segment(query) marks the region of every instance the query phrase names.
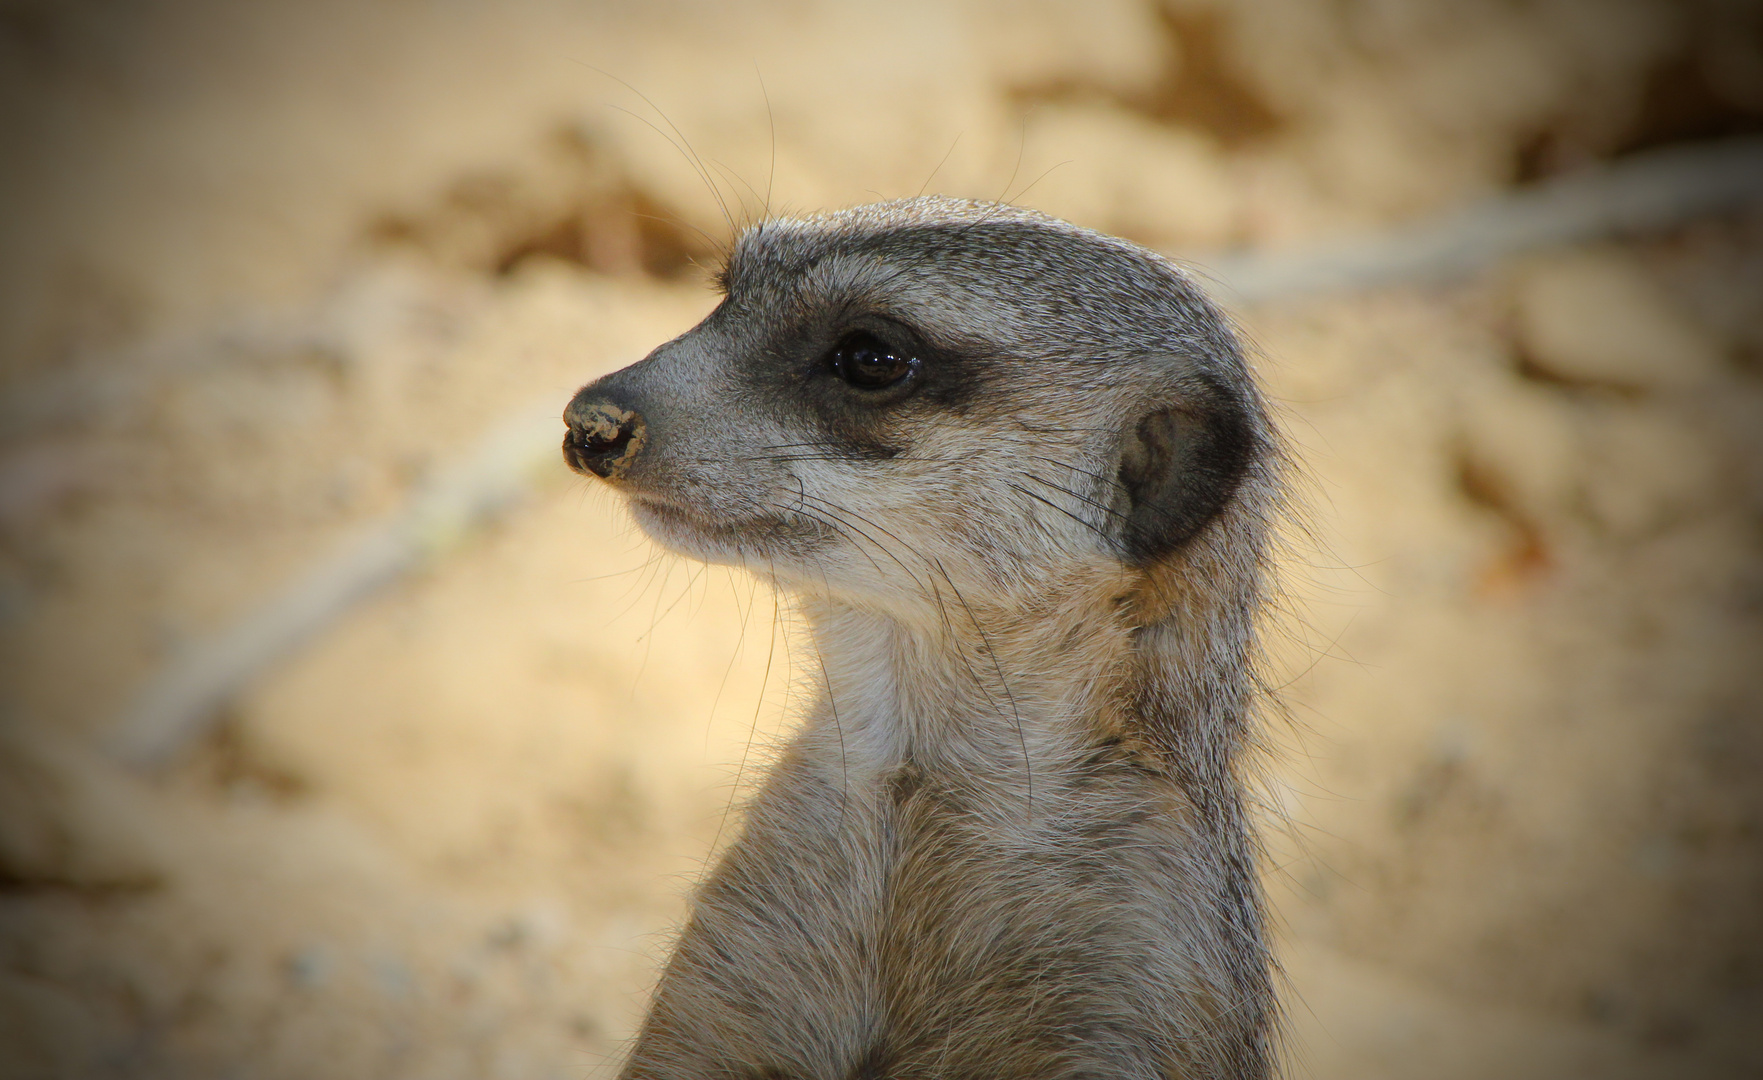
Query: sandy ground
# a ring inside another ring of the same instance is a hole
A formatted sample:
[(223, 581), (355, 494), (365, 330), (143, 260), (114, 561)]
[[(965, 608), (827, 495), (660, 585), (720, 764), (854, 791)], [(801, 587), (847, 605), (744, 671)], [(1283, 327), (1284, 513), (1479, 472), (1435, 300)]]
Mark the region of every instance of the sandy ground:
[[(1174, 252), (1297, 245), (1416, 219), (1521, 182), (1645, 147), (1763, 127), (1763, 32), (1752, 4), (1202, 2), (651, 5), (93, 3), (0, 7), (5, 232), (0, 298), (0, 1075), (27, 1077), (573, 1077), (597, 1074), (632, 1030), (688, 888), (791, 716), (794, 624), (762, 585), (654, 551), (608, 498), (557, 467), (514, 512), (357, 610), (250, 690), (213, 733), (164, 775), (128, 772), (97, 748), (150, 673), (414, 492), (506, 413), (636, 359), (710, 309), (705, 265), (734, 220), (932, 190), (1021, 201)], [(1763, 208), (1663, 235), (1541, 253), (1459, 285), (1269, 305), (1240, 313), (1305, 469), (1272, 651), (1283, 682), (1270, 775), (1268, 883), (1285, 941), (1295, 1074), (1322, 1077), (1734, 1077), (1763, 1075), (1763, 678)]]

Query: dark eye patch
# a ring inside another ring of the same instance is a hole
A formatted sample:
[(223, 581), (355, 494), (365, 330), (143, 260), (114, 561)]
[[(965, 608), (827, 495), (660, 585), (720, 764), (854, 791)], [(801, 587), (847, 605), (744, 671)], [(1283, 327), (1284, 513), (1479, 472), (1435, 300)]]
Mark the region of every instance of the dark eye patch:
[(960, 341), (939, 341), (895, 314), (876, 311), (869, 305), (853, 301), (828, 305), (801, 314), (778, 312), (762, 338), (748, 328), (715, 347), (715, 353), (729, 358), (741, 386), (794, 433), (790, 438), (819, 445), (827, 456), (851, 460), (887, 460), (907, 451), (919, 429), (941, 410), (961, 412), (978, 390), (987, 357), (965, 349)]
[(919, 365), (919, 360), (867, 331), (855, 331), (842, 338), (826, 357), (827, 366), (844, 382), (855, 389), (867, 391), (882, 390), (896, 385), (913, 375)]

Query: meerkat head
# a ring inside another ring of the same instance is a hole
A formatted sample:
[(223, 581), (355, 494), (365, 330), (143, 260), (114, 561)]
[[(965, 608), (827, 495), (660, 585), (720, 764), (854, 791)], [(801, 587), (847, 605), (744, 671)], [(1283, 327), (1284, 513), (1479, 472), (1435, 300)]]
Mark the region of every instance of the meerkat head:
[(1162, 258), (1130, 244), (1013, 207), (920, 197), (806, 219), (765, 221), (738, 238), (720, 279), (725, 298), (701, 324), (633, 365), (582, 388), (567, 407), (564, 455), (572, 468), (602, 478), (628, 498), (642, 529), (666, 547), (703, 560), (742, 564), (796, 588), (902, 613), (933, 610), (951, 590), (1006, 606), (1030, 602), (1077, 580), (1115, 588), (1156, 579), (1222, 524), (1266, 450), (1266, 422), (1229, 325), (1184, 274)]

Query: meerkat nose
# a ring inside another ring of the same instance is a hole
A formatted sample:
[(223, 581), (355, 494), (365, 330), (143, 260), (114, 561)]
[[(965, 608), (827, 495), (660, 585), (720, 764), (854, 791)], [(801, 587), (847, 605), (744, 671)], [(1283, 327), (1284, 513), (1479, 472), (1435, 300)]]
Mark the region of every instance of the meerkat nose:
[(563, 455), (568, 465), (577, 472), (590, 473), (609, 481), (622, 480), (646, 443), (647, 425), (640, 414), (588, 388), (578, 394), (567, 407), (564, 417), (568, 430), (563, 443)]

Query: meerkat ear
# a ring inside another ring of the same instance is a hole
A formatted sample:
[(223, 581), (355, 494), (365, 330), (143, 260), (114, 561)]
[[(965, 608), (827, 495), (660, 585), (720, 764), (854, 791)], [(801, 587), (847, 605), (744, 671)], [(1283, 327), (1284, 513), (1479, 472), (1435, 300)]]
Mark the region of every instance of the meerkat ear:
[(1118, 522), (1120, 546), (1129, 561), (1142, 566), (1175, 551), (1220, 512), (1235, 492), (1254, 454), (1254, 437), (1239, 405), (1217, 388), (1209, 387), (1191, 404), (1160, 408), (1144, 415), (1123, 442), (1118, 475), (1129, 505)]

